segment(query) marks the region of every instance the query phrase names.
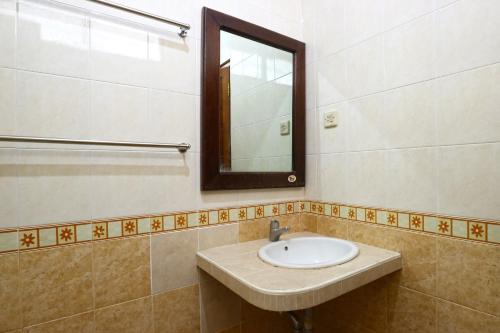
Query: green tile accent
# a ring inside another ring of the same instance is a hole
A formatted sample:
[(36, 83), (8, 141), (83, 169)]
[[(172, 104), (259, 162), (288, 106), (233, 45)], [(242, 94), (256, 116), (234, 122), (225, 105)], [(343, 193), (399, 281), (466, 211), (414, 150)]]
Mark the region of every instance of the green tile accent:
[(52, 246), (57, 245), (57, 230), (54, 226), (54, 228), (39, 229), (39, 246), (41, 247)]
[(364, 208), (357, 208), (356, 213), (357, 214), (356, 219), (360, 221), (365, 221), (365, 212), (366, 212)]
[(403, 213), (398, 213), (398, 226), (404, 228), (409, 228), (409, 214)]
[(424, 216), (424, 229), (422, 230), (429, 232), (437, 233), (438, 231), (437, 227), (438, 223), (438, 219), (436, 217), (430, 216)]
[(121, 221), (115, 221), (111, 222), (108, 222), (108, 238), (111, 238), (118, 237), (122, 236), (122, 232)]
[(488, 232), (487, 231), (488, 241), (491, 242), (500, 244), (500, 225), (496, 224), (489, 223), (487, 226)]
[(388, 225), (387, 218), (387, 211), (379, 210), (377, 210), (376, 213), (376, 220), (377, 224)]
[(218, 224), (218, 211), (216, 210), (213, 210), (209, 211), (209, 224)]
[(330, 204), (326, 204), (325, 202), (324, 207), (324, 215), (329, 216), (331, 216), (332, 212), (332, 205)]
[(246, 219), (248, 220), (250, 219), (254, 219), (255, 217), (255, 207), (247, 207), (247, 215)]
[(265, 205), (264, 208), (264, 217), (269, 217), (273, 216), (272, 210), (273, 206), (274, 205)]
[(15, 231), (5, 232), (0, 233), (0, 252), (15, 251), (18, 249), (18, 233), (16, 229)]
[(199, 217), (199, 213), (190, 213), (187, 218), (188, 220), (188, 227), (195, 227), (199, 225), (199, 221), (198, 219)]
[(239, 215), (239, 209), (237, 209), (233, 208), (229, 210), (229, 221), (234, 222), (239, 220), (238, 213)]
[(452, 235), (456, 237), (465, 238), (467, 238), (467, 230), (468, 224), (467, 226), (467, 221), (461, 220), (452, 220)]
[(340, 206), (340, 217), (343, 218), (347, 219), (348, 217), (349, 207), (345, 206)]
[[(92, 224), (88, 223), (90, 224), (82, 224), (76, 225), (76, 232), (77, 238), (76, 238), (78, 242), (87, 241), (93, 240), (92, 239)], [(148, 222), (148, 231), (149, 229), (149, 220)]]
[(167, 215), (169, 216), (164, 216), (164, 230), (171, 230), (175, 229), (175, 219), (173, 215)]

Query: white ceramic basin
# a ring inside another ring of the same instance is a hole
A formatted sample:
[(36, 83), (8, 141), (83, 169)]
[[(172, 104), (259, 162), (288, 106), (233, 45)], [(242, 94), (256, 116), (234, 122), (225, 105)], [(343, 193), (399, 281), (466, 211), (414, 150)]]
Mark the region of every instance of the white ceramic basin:
[(271, 243), (261, 247), (258, 253), (260, 258), (264, 261), (275, 266), (289, 268), (299, 268), (306, 269), (327, 267), (344, 263), (353, 259), (358, 255), (359, 251), (358, 247), (353, 243), (345, 240), (328, 237), (300, 237)]

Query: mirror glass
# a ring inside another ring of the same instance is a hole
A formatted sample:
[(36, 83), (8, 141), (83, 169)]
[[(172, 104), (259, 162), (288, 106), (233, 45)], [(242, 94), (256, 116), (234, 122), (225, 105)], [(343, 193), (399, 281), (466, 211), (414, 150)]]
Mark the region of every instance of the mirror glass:
[(219, 141), (221, 154), (220, 159), (220, 171), (245, 172), (284, 172), (293, 170), (292, 159), (292, 149), (293, 61), (293, 53), (286, 51), (225, 31), (221, 31), (220, 40), (219, 98), (221, 135)]

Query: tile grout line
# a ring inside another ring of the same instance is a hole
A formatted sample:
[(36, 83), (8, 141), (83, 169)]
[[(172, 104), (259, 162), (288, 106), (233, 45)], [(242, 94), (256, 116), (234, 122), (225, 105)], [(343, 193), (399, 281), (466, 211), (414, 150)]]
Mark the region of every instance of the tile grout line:
[(441, 75), (437, 75), (427, 79), (416, 81), (409, 83), (393, 87), (362, 95), (342, 99), (334, 102), (322, 104), (317, 103), (317, 109), (321, 109), (325, 108), (342, 103), (353, 102), (368, 97), (389, 92), (419, 84), (423, 84), (431, 81), (444, 79), (452, 76), (459, 75), (464, 73), (484, 69), (482, 68), (492, 67), (500, 64), (499, 60), (494, 62), (476, 66), (459, 71)]

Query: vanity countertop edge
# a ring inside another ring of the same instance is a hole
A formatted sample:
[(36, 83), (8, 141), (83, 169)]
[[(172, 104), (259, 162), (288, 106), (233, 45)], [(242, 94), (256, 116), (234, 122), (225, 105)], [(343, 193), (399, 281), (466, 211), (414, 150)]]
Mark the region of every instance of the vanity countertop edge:
[[(291, 269), (272, 266), (262, 261), (258, 256), (258, 250), (271, 241), (264, 239), (254, 240), (202, 250), (197, 253), (197, 266), (230, 289), (248, 302), (262, 309), (273, 311), (290, 311), (308, 308), (321, 304), (403, 268), (400, 253), (354, 242), (358, 246), (360, 251), (358, 256), (352, 260), (343, 264), (319, 269)], [(282, 236), (283, 240), (300, 237), (323, 236), (318, 234), (307, 232), (301, 232)]]

